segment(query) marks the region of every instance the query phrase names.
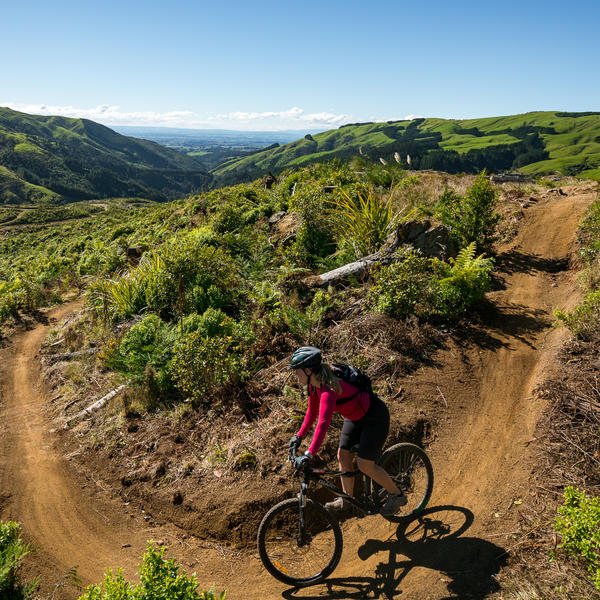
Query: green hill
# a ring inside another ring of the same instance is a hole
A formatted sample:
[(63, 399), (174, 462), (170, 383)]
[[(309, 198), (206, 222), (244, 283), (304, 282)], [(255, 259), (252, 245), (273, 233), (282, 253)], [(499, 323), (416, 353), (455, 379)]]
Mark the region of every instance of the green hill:
[(150, 141), (124, 136), (91, 120), (29, 115), (0, 107), (0, 204), (58, 203), (71, 201), (122, 196), (130, 197), (135, 196), (158, 200), (173, 198), (203, 187), (209, 178), (198, 160)]
[(451, 172), (477, 172), (485, 168), (492, 173), (516, 169), (532, 175), (554, 172), (600, 179), (600, 112), (575, 113), (555, 112), (533, 112), (519, 115), (466, 120), (426, 119), (345, 125), (336, 130), (307, 136), (293, 143), (264, 150), (220, 165), (212, 171), (216, 183), (223, 184), (250, 180), (269, 171), (276, 173), (290, 167), (297, 167), (334, 158), (345, 160), (361, 156), (365, 159), (393, 162), (395, 153), (403, 164), (407, 167), (406, 157), (410, 156), (410, 166), (414, 169), (433, 169)]

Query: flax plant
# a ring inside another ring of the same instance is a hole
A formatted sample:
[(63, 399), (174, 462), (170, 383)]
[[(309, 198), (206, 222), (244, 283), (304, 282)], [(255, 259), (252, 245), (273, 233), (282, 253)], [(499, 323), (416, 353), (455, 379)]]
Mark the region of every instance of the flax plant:
[(330, 206), (327, 212), (332, 221), (338, 237), (344, 242), (352, 247), (357, 258), (373, 253), (379, 249), (399, 223), (413, 214), (403, 215), (401, 211), (394, 211), (392, 197), (383, 198), (369, 190), (365, 196), (358, 192), (356, 198), (352, 198), (345, 192), (341, 190), (341, 197), (327, 202)]
[(101, 278), (93, 281), (88, 287), (88, 297), (91, 305), (96, 308), (102, 310), (105, 321), (111, 319), (127, 318), (142, 312), (147, 308), (146, 291), (147, 283), (153, 279), (160, 270), (163, 262), (159, 254), (152, 252), (144, 256), (137, 267), (122, 273), (113, 278)]

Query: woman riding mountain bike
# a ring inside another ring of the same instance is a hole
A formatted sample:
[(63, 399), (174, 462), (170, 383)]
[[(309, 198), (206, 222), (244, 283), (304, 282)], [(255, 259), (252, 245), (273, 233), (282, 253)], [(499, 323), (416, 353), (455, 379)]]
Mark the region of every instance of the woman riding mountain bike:
[[(383, 516), (395, 515), (407, 501), (403, 491), (398, 488), (388, 473), (376, 463), (389, 431), (390, 416), (387, 407), (377, 395), (363, 391), (335, 376), (330, 366), (322, 361), (321, 349), (310, 346), (298, 348), (292, 355), (288, 368), (295, 371), (299, 384), (307, 386), (308, 398), (308, 408), (300, 430), (290, 439), (290, 448), (297, 449), (315, 421), (318, 419), (312, 442), (301, 461), (309, 461), (319, 450), (323, 442), (334, 413), (339, 412), (344, 418), (338, 449), (338, 459), (341, 471), (352, 471), (355, 457), (358, 469), (388, 491), (388, 497), (380, 511)], [(341, 512), (351, 508), (341, 496), (324, 505), (330, 510)], [(353, 496), (354, 477), (341, 476), (342, 491)], [(358, 452), (351, 451), (358, 446)]]

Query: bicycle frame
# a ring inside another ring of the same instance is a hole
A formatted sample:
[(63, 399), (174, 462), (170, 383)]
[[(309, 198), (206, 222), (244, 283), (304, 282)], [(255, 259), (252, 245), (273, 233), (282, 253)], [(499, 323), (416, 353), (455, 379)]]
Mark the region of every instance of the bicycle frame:
[[(343, 498), (359, 509), (366, 515), (379, 514), (379, 510), (375, 503), (366, 491), (368, 488), (368, 476), (357, 469), (352, 471), (344, 471), (324, 469), (318, 469), (310, 468), (298, 473), (301, 478), (301, 489), (297, 496), (299, 500), (300, 510), (301, 529), (302, 529), (304, 508), (306, 504), (307, 493), (310, 482), (313, 481), (330, 490), (335, 494)], [(351, 477), (355, 477), (362, 474), (363, 480), (363, 492), (359, 498), (346, 493), (339, 487), (327, 480), (324, 476), (332, 478), (340, 476)], [(295, 453), (290, 453), (291, 461), (296, 456)]]

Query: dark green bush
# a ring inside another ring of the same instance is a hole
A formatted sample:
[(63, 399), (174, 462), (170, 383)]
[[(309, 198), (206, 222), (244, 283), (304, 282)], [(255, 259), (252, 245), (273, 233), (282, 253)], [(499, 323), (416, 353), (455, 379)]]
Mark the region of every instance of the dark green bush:
[(374, 284), (369, 291), (368, 304), (375, 310), (397, 317), (402, 317), (412, 314), (421, 317), (435, 316), (445, 318), (455, 318), (481, 299), (491, 283), (492, 260), (481, 255), (475, 257), (475, 242), (471, 244), (459, 252), (458, 256), (447, 263), (436, 259), (427, 259), (415, 250), (402, 249), (398, 261), (382, 267), (373, 273)]
[(326, 203), (320, 185), (304, 184), (299, 189), (291, 200), (290, 207), (301, 215), (302, 221), (300, 228), (294, 242), (286, 254), (292, 261), (301, 266), (314, 267), (319, 260), (334, 252), (335, 244), (326, 212)]
[(133, 378), (140, 378), (145, 371), (147, 366), (151, 365), (158, 370), (164, 369), (172, 357), (172, 348), (178, 337), (177, 329), (171, 325), (162, 321), (158, 315), (150, 314), (131, 327), (121, 340), (118, 352), (113, 358), (113, 365), (121, 371)]
[(197, 332), (205, 337), (210, 337), (220, 335), (232, 335), (235, 327), (235, 321), (229, 317), (220, 309), (209, 308), (201, 315), (194, 313), (183, 318), (182, 323), (183, 332), (188, 334), (193, 332)]
[(451, 235), (460, 249), (475, 241), (478, 251), (488, 251), (496, 238), (496, 230), (500, 217), (495, 211), (497, 199), (497, 194), (483, 172), (463, 197), (447, 187), (435, 206), (435, 216), (443, 223), (452, 228)]
[[(200, 330), (184, 335), (174, 348), (174, 356), (170, 368), (172, 377), (179, 391), (196, 405), (210, 404), (212, 397), (225, 384), (243, 382), (250, 373), (249, 361), (250, 357), (249, 346), (253, 338), (252, 330), (244, 324), (238, 323), (233, 324), (230, 319), (227, 323), (221, 323), (222, 333), (207, 337), (204, 331)], [(230, 333), (226, 330), (231, 326)]]
[(166, 318), (171, 318), (177, 314), (202, 313), (209, 307), (222, 308), (233, 305), (235, 301), (235, 290), (237, 283), (236, 266), (230, 256), (220, 248), (215, 248), (204, 243), (202, 236), (193, 231), (189, 233), (173, 236), (160, 250), (160, 266), (146, 284), (146, 299), (148, 308)]
[(419, 252), (413, 249), (404, 249), (398, 252), (397, 260), (387, 265), (381, 267), (373, 272), (374, 284), (369, 290), (368, 299), (369, 306), (376, 311), (385, 313), (395, 317), (401, 317), (411, 314), (418, 314), (424, 311), (419, 305), (428, 304), (431, 275), (430, 261)]

